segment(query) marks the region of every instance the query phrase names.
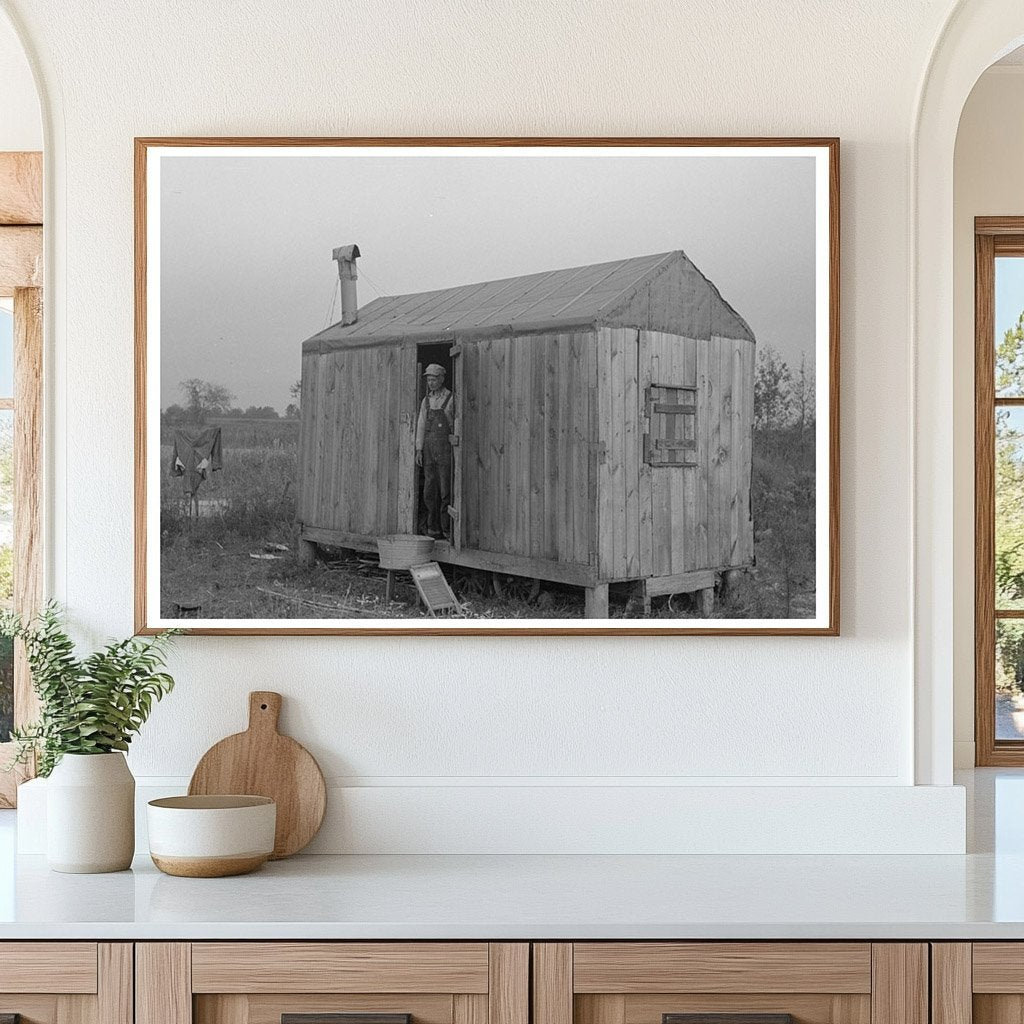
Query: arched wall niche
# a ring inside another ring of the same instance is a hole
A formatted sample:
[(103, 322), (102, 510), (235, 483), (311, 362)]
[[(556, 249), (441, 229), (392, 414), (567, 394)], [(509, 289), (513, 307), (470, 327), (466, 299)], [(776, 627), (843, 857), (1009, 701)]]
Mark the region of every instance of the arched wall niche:
[(953, 9), (941, 31), (922, 80), (911, 139), (911, 309), (914, 400), (914, 529), (915, 782), (927, 785), (948, 785), (953, 779), (954, 590), (958, 587), (973, 587), (973, 579), (958, 579), (954, 571), (953, 380), (954, 330), (954, 150), (961, 113), (978, 78), (995, 61), (1024, 42), (1024, 8), (1018, 0), (962, 0)]

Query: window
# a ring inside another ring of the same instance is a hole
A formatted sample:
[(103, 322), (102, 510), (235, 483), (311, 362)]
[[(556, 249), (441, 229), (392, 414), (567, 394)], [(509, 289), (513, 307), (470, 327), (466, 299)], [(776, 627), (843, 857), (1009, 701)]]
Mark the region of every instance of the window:
[[(13, 608), (24, 618), (30, 618), (40, 609), (42, 590), (41, 477), (42, 353), (42, 161), (40, 153), (0, 153), (0, 181), (5, 186), (0, 201), (0, 606)], [(38, 712), (22, 648), (0, 641), (0, 763), (7, 765), (15, 753), (9, 741), (11, 727), (33, 721)], [(15, 803), (16, 783), (29, 772), (0, 772), (0, 808)]]
[(975, 425), (976, 569), (976, 760), (979, 765), (1024, 765), (1024, 218), (978, 218), (976, 222), (976, 421)]
[(661, 385), (652, 385), (647, 388), (646, 409), (647, 431), (644, 435), (643, 459), (650, 466), (697, 466), (697, 440), (696, 433), (697, 393), (695, 388), (672, 387)]

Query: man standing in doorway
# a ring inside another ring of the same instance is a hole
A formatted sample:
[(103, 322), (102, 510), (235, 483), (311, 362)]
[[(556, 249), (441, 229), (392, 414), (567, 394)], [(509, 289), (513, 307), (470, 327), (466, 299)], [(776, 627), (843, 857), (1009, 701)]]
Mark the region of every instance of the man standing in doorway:
[(427, 516), (427, 532), (435, 539), (442, 537), (448, 521), (447, 509), (451, 498), (452, 451), (449, 438), (453, 431), (454, 419), (454, 399), (451, 391), (444, 386), (445, 369), (437, 364), (429, 364), (424, 372), (428, 391), (422, 401), (418, 417), (415, 440), (417, 465), (423, 468), (424, 480), (423, 493)]

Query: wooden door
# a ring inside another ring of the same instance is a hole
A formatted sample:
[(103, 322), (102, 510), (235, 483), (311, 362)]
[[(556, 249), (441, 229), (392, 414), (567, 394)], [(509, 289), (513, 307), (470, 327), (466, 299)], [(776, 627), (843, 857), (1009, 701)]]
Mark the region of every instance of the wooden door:
[(450, 498), (448, 509), (451, 522), (451, 542), (455, 552), (460, 552), (462, 548), (464, 529), (462, 517), (463, 501), (463, 448), (461, 440), (463, 430), (464, 378), (462, 352), (462, 345), (455, 345), (449, 350), (453, 373), (453, 386), (455, 410), (453, 432), (450, 436), (453, 458), (453, 468)]
[(884, 1024), (928, 1024), (928, 947), (925, 943), (807, 942), (612, 942), (608, 943), (537, 943), (533, 949), (533, 1024)]
[(197, 943), (139, 943), (136, 948), (137, 1003), (135, 1024), (411, 1024), (529, 1024), (529, 946), (525, 943), (439, 942), (205, 942)]

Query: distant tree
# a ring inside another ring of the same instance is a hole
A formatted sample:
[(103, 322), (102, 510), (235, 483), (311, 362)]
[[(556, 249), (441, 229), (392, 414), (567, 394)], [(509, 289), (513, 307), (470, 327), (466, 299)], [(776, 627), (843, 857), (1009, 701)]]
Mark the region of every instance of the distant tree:
[(289, 389), (289, 394), (294, 400), (297, 407), (300, 404), (301, 396), (301, 379), (294, 382)]
[(790, 424), (793, 406), (792, 376), (788, 366), (775, 349), (770, 346), (759, 349), (754, 384), (754, 425), (765, 437), (766, 446), (770, 449), (772, 436)]
[(996, 349), (995, 370), (995, 384), (997, 396), (1024, 396), (1024, 311), (1021, 312), (1015, 325), (1005, 331), (1003, 339)]
[(815, 390), (813, 378), (807, 371), (806, 362), (806, 355), (802, 353), (798, 373), (792, 384), (791, 390), (793, 413), (795, 417), (795, 422), (801, 438), (809, 426), (813, 425), (815, 418)]
[(270, 406), (249, 406), (242, 415), (246, 418), (253, 419), (274, 419), (279, 418), (279, 414), (276, 409)]
[(298, 418), (300, 414), (299, 404), (291, 403), (286, 407), (285, 414), (286, 418), (293, 419)]
[(180, 382), (179, 387), (185, 398), (187, 416), (194, 423), (205, 423), (209, 416), (222, 414), (229, 409), (234, 396), (225, 386), (196, 378), (190, 378)]
[(175, 403), (167, 407), (162, 413), (162, 421), (167, 424), (173, 425), (183, 422), (187, 419), (187, 414), (185, 409), (179, 404)]

